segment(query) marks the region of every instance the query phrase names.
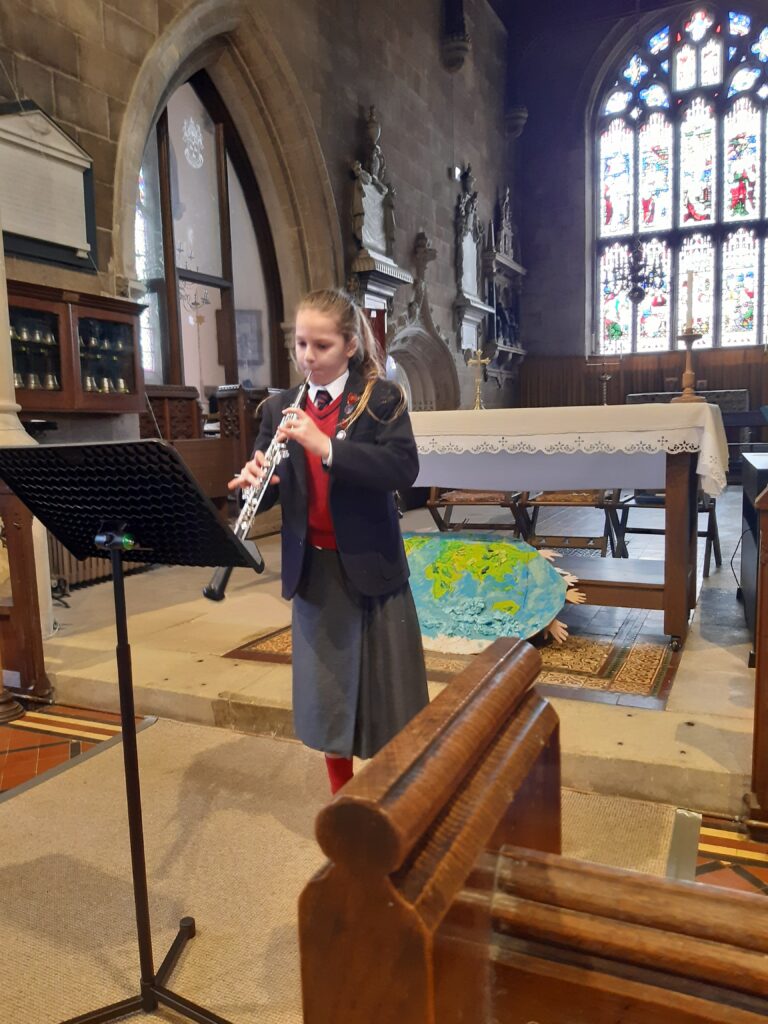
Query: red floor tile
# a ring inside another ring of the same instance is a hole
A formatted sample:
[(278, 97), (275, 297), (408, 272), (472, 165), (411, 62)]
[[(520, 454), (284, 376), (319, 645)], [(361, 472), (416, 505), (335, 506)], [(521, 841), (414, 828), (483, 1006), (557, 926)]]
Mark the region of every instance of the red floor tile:
[[(33, 726), (36, 716), (41, 716), (53, 726), (56, 718), (76, 719), (83, 723), (80, 727), (72, 723), (72, 734), (45, 732), (45, 721), (41, 722), (41, 731), (12, 723), (0, 724), (0, 791), (5, 792), (65, 763), (72, 758), (88, 751), (119, 734), (114, 727), (120, 725), (120, 716), (114, 713), (62, 705), (36, 706), (29, 709), (27, 724)], [(103, 740), (76, 736), (80, 728), (103, 736)], [(67, 728), (70, 723), (62, 722), (60, 728)], [(137, 716), (137, 722), (143, 720)]]

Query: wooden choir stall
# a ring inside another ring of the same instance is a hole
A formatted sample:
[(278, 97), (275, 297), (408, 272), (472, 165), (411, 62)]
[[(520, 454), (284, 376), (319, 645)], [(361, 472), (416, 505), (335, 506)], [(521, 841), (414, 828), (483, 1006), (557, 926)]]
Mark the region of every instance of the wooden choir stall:
[(11, 693), (45, 699), (51, 697), (52, 689), (45, 667), (32, 530), (32, 514), (0, 480), (0, 519), (2, 523), (3, 543), (7, 550), (9, 569), (9, 579), (5, 594), (0, 597), (0, 665), (3, 681), (0, 685), (0, 722), (18, 716), (19, 708), (12, 699)]
[(558, 566), (574, 572), (590, 604), (664, 610), (664, 630), (677, 650), (686, 637), (690, 612), (696, 604), (697, 498), (699, 490), (714, 497), (726, 486), (728, 447), (719, 408), (703, 402), (682, 404), (416, 412), (411, 417), (419, 451), (420, 471), (416, 486), (498, 491), (507, 499), (516, 492), (645, 489), (665, 491), (664, 512), (665, 556), (663, 562), (646, 559), (559, 559)]
[(358, 774), (317, 817), (317, 839), (329, 861), (306, 886), (299, 905), (304, 1024), (688, 1024), (759, 1024), (768, 1012), (768, 909), (759, 897), (688, 882), (674, 882), (561, 857), (558, 719), (552, 708), (532, 687), (540, 665), (539, 653), (521, 641), (499, 640), (481, 655)]

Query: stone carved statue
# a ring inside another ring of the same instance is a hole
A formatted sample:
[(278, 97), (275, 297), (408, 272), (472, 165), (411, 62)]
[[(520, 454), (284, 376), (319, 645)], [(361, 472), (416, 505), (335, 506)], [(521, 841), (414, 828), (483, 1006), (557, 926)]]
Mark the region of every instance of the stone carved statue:
[(361, 249), (383, 254), (391, 258), (393, 249), (395, 228), (394, 203), (396, 194), (393, 186), (386, 179), (386, 165), (379, 142), (381, 127), (377, 119), (375, 108), (371, 106), (366, 123), (368, 141), (367, 152), (364, 162), (355, 159), (351, 168), (355, 182), (354, 186), (352, 211), (353, 233)]
[(414, 246), (414, 265), (416, 270), (414, 283), (412, 300), (408, 303), (408, 312), (407, 321), (413, 323), (421, 316), (428, 320), (435, 334), (439, 335), (439, 330), (433, 324), (431, 320), (431, 311), (426, 303), (426, 271), (428, 264), (436, 259), (437, 252), (425, 232), (421, 231), (417, 234)]
[(510, 258), (514, 258), (514, 232), (512, 222), (510, 195), (510, 190), (507, 185), (500, 207), (498, 238), (498, 252)]
[(366, 126), (369, 143), (369, 153), (367, 163), (370, 174), (377, 180), (384, 182), (386, 166), (382, 151), (379, 145), (379, 141), (381, 134), (381, 127), (377, 119), (375, 107), (371, 106), (369, 110)]
[(479, 295), (479, 272), (480, 248), (483, 238), (483, 231), (478, 214), (478, 193), (475, 188), (475, 179), (469, 163), (461, 176), (462, 191), (457, 198), (455, 223), (456, 231), (456, 275), (457, 291), (459, 295)]
[(387, 352), (408, 369), (414, 409), (457, 409), (460, 401), (460, 387), (456, 364), (449, 348), (449, 344), (434, 321), (429, 302), (426, 276), (428, 265), (436, 259), (437, 253), (431, 241), (423, 230), (416, 235), (413, 251), (414, 274), (412, 299), (407, 306), (407, 311), (391, 324), (387, 339)]

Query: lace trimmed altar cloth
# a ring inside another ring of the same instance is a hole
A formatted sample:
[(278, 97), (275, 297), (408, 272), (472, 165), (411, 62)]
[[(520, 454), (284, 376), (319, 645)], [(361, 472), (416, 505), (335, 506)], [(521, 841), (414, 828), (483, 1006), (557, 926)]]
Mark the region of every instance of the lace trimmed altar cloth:
[(517, 490), (605, 488), (664, 488), (666, 454), (698, 452), (696, 469), (703, 491), (715, 497), (725, 488), (729, 452), (719, 407), (704, 403), (652, 404), (484, 410), (459, 410), (412, 413), (412, 423), (421, 461), (416, 486), (460, 487), (476, 489)]

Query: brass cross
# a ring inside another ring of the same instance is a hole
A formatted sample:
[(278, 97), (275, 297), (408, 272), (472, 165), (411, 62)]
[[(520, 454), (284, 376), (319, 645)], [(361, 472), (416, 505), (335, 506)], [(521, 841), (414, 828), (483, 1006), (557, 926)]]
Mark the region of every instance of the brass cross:
[(482, 356), (482, 349), (478, 348), (472, 352), (474, 357), (467, 360), (467, 366), (477, 366), (479, 369), (475, 379), (475, 397), (474, 410), (480, 410), (484, 408), (481, 396), (481, 390), (483, 379), (483, 368), (491, 362), (491, 358)]

